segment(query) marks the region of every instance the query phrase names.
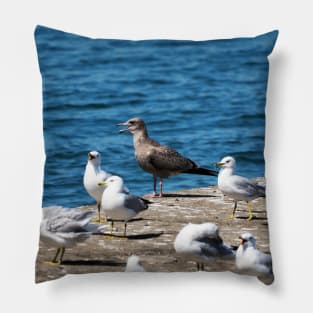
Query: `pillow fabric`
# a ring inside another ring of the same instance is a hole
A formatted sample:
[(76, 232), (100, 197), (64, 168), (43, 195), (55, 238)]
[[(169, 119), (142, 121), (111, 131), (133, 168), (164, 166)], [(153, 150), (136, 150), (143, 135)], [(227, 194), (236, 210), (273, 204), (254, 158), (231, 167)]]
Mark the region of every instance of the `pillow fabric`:
[(35, 35), (43, 89), (43, 118), (46, 161), (45, 166), (42, 222), (40, 228), (40, 241), (36, 264), (36, 283), (51, 280), (67, 274), (116, 271), (174, 272), (205, 271), (227, 271), (257, 277), (266, 284), (272, 283), (274, 278), (271, 259), (265, 197), (264, 158), (265, 105), (268, 74), (268, 57), (274, 46), (279, 32), (274, 31), (252, 38), (243, 38), (201, 41), (179, 40), (139, 40), (92, 39), (37, 25)]

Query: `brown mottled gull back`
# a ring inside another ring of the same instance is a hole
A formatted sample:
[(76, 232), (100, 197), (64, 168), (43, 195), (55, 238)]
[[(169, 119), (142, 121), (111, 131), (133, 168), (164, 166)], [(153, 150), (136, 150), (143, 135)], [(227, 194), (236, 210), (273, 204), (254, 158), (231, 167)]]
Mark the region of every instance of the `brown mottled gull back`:
[(145, 171), (152, 174), (154, 177), (154, 194), (156, 194), (155, 185), (155, 181), (158, 176), (161, 179), (160, 184), (160, 197), (162, 194), (162, 178), (166, 178), (183, 173), (205, 175), (217, 176), (217, 172), (215, 171), (199, 167), (199, 165), (190, 159), (183, 156), (176, 151), (149, 138), (146, 126), (143, 120), (138, 118), (133, 118), (126, 122), (118, 125), (125, 125), (129, 128), (119, 131), (122, 132), (129, 132), (133, 134), (134, 147), (135, 151), (135, 157), (140, 167)]

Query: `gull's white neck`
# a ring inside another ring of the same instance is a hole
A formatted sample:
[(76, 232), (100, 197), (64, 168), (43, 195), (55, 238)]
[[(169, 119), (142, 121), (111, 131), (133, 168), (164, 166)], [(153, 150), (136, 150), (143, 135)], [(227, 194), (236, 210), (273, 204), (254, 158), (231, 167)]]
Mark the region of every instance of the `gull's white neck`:
[[(254, 249), (255, 251), (256, 247), (255, 244), (253, 242), (249, 241), (247, 242), (243, 245), (243, 249), (244, 251), (249, 248), (252, 249)], [(251, 249), (250, 251), (252, 251)]]
[(219, 181), (224, 179), (225, 178), (226, 178), (233, 175), (234, 173), (234, 168), (223, 168), (219, 171), (218, 178)]
[(93, 173), (97, 174), (101, 172), (101, 167), (100, 163), (96, 164), (89, 161), (88, 162), (86, 167), (87, 171), (95, 172)]
[(234, 168), (223, 168), (219, 171), (218, 178), (218, 185), (220, 188), (225, 185), (225, 182), (227, 185), (228, 178), (233, 175), (234, 171)]

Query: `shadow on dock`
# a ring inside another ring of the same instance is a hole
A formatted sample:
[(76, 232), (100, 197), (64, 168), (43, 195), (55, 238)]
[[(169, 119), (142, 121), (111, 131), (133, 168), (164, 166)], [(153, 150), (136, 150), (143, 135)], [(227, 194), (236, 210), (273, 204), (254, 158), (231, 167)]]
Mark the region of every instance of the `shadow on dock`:
[(122, 267), (126, 266), (126, 263), (124, 262), (119, 262), (111, 260), (64, 260), (61, 265), (76, 266), (117, 266), (115, 267), (124, 266)]
[(116, 238), (132, 240), (139, 240), (146, 239), (157, 238), (161, 236), (164, 232), (157, 232), (155, 233), (148, 233), (142, 234), (126, 235), (126, 236), (114, 234), (108, 233), (97, 233), (97, 235), (99, 235)]

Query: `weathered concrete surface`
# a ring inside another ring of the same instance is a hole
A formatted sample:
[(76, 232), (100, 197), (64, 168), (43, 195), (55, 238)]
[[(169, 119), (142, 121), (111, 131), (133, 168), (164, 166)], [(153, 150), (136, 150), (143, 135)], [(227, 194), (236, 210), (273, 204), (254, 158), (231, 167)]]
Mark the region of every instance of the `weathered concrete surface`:
[[(265, 205), (265, 199), (259, 198), (251, 202), (255, 219), (247, 221), (248, 213), (246, 203), (240, 202), (237, 209), (236, 219), (232, 220), (229, 218), (234, 203), (229, 199), (223, 197), (216, 187), (209, 187), (175, 192), (165, 194), (165, 197), (152, 199), (155, 203), (129, 223), (127, 230), (128, 240), (120, 239), (123, 232), (123, 223), (116, 222), (114, 232), (117, 236), (113, 238), (104, 238), (103, 234), (92, 235), (87, 241), (65, 251), (62, 266), (51, 266), (45, 262), (52, 260), (56, 250), (40, 242), (40, 247), (36, 263), (36, 282), (40, 282), (55, 279), (67, 274), (116, 271), (124, 271), (126, 262), (129, 255), (134, 254), (139, 256), (146, 270), (155, 272), (196, 271), (195, 264), (179, 258), (175, 253), (173, 246), (174, 239), (181, 228), (189, 222), (196, 223), (213, 222), (217, 224), (220, 230), (220, 234), (226, 244), (235, 246), (239, 245), (238, 236), (244, 232), (250, 232), (257, 237), (257, 248), (265, 252), (269, 252), (268, 226)], [(213, 266), (206, 266), (204, 270), (234, 270), (233, 261), (231, 265), (217, 264)], [(82, 210), (91, 207), (85, 206)]]

